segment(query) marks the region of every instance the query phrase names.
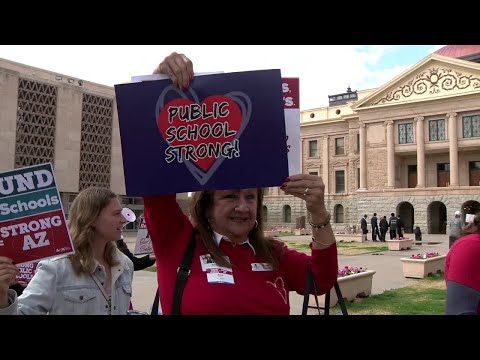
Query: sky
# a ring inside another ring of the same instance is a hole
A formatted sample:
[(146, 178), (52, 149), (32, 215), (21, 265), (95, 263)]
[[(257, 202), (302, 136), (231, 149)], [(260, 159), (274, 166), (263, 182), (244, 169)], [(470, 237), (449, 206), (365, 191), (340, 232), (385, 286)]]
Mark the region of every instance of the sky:
[(0, 45), (0, 57), (12, 61), (93, 82), (110, 86), (130, 81), (132, 76), (151, 74), (164, 57), (173, 52), (183, 53), (192, 60), (195, 72), (231, 72), (270, 69), (280, 69), (283, 77), (300, 77), (300, 109), (305, 110), (328, 106), (328, 96), (345, 92), (349, 85), (353, 91), (378, 88), (444, 45), (270, 45)]

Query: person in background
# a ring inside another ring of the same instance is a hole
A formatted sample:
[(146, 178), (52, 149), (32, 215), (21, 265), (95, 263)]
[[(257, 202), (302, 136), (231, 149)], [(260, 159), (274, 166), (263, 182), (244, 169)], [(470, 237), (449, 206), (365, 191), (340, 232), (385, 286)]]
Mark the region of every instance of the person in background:
[(379, 225), (380, 233), (380, 241), (385, 242), (386, 240), (386, 234), (388, 230), (388, 221), (386, 220), (386, 216), (383, 216), (380, 221)]
[(414, 230), (415, 238), (416, 241), (422, 241), (422, 233), (420, 227), (416, 226)]
[(361, 224), (362, 238), (362, 242), (367, 241), (367, 235), (368, 231), (367, 222), (367, 215), (365, 214), (361, 220)]
[(399, 239), (402, 239), (403, 237), (403, 230), (405, 225), (404, 224), (403, 220), (399, 215), (397, 218), (396, 228), (397, 230), (397, 235)]
[(454, 217), (450, 223), (449, 238), (449, 248), (451, 248), (455, 241), (459, 239), (461, 236), (462, 229), (464, 225), (463, 221), (461, 217), (462, 213), (458, 210), (454, 212)]
[(122, 207), (116, 195), (108, 189), (92, 187), (80, 192), (73, 202), (69, 215), (69, 229), (75, 251), (74, 255), (64, 255), (40, 261), (35, 274), (19, 298), (15, 291), (9, 288), (15, 281), (18, 269), (10, 258), (0, 257), (0, 314), (14, 314), (39, 315), (43, 314), (74, 315), (123, 315), (128, 313), (132, 292), (133, 264), (117, 247), (115, 241), (120, 238), (123, 224), (127, 221), (121, 213)]
[[(183, 294), (180, 298), (180, 314), (228, 314), (232, 315), (251, 314), (265, 314), (286, 315), (290, 314), (289, 291), (304, 294), (308, 270), (312, 271), (319, 294), (324, 294), (331, 289), (337, 279), (338, 264), (336, 242), (330, 223), (330, 216), (325, 207), (323, 182), (320, 177), (308, 174), (296, 174), (288, 177), (280, 188), (284, 191), (305, 201), (307, 210), (311, 216), (309, 220), (312, 230), (311, 255), (290, 249), (278, 240), (264, 236), (262, 215), (263, 199), (263, 188), (229, 189), (202, 191), (193, 194), (191, 204), (191, 222), (178, 205), (175, 194), (144, 197), (144, 212), (157, 262), (158, 285), (162, 295), (160, 301), (164, 316), (173, 312), (175, 286), (177, 272), (189, 243), (194, 245), (194, 253)], [(155, 72), (167, 74), (180, 89), (187, 89), (193, 79), (193, 64), (184, 54), (172, 53), (161, 62)]]
[(465, 235), (454, 242), (447, 255), (445, 265), (445, 278), (447, 290), (446, 299), (446, 315), (480, 315), (480, 271), (478, 271), (478, 267), (480, 256), (480, 212), (475, 215), (474, 221), (463, 228), (461, 235)]
[(392, 240), (396, 238), (397, 234), (397, 218), (395, 215), (395, 213), (391, 213), (391, 216), (389, 220), (389, 226), (390, 230), (389, 232), (390, 236), (390, 240)]
[(153, 254), (151, 254), (140, 257), (135, 256), (129, 249), (123, 238), (117, 240), (117, 246), (132, 262), (134, 267), (134, 271), (143, 270), (154, 265), (156, 260)]
[(372, 241), (377, 242), (378, 240), (376, 239), (379, 234), (378, 225), (377, 213), (374, 213), (371, 219), (372, 240)]

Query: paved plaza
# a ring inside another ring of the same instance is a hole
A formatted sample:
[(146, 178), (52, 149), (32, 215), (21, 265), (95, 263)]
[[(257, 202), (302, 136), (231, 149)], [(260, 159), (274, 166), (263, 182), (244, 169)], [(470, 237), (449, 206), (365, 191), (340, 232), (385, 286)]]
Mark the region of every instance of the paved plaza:
[[(408, 279), (403, 276), (402, 265), (400, 258), (409, 256), (412, 254), (423, 253), (429, 251), (436, 251), (442, 254), (446, 254), (448, 250), (448, 235), (435, 235), (423, 234), (423, 242), (438, 243), (429, 245), (418, 245), (409, 250), (393, 251), (387, 251), (376, 254), (369, 254), (350, 256), (339, 256), (339, 267), (350, 266), (365, 267), (376, 272), (373, 277), (372, 294), (381, 294), (384, 290), (399, 288), (406, 286), (415, 282), (415, 279)], [(135, 309), (143, 311), (149, 311), (154, 298), (157, 286), (156, 279), (156, 273), (145, 271), (136, 271), (134, 274), (133, 287), (133, 296), (132, 301)], [(303, 300), (303, 296), (290, 292), (291, 312), (292, 315), (296, 315), (301, 314)], [(130, 249), (133, 250), (136, 233), (127, 233), (125, 239)], [(288, 236), (283, 238), (288, 241), (305, 240), (309, 240), (310, 236)], [(413, 234), (405, 234), (405, 236), (414, 238)], [(309, 313), (315, 313), (314, 309), (310, 309)]]

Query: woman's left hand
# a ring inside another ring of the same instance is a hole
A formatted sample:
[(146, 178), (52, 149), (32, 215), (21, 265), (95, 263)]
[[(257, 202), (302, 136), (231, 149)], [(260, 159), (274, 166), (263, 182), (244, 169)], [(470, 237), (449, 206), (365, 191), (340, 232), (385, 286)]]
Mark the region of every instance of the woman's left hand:
[(291, 175), (280, 188), (286, 193), (302, 199), (306, 201), (307, 210), (312, 214), (312, 218), (323, 218), (327, 213), (324, 200), (324, 194), (325, 186), (321, 177), (315, 175), (305, 174), (297, 174), (295, 175)]

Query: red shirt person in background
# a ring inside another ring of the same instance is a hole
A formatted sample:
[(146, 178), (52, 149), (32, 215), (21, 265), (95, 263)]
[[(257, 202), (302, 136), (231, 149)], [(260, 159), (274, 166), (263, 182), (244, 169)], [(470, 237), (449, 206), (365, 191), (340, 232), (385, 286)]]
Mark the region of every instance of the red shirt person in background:
[(469, 223), (462, 231), (467, 235), (454, 242), (447, 255), (445, 267), (445, 278), (447, 287), (446, 310), (446, 315), (468, 315), (475, 314), (480, 315), (480, 272), (478, 268), (480, 257), (480, 213), (477, 213), (473, 222)]

